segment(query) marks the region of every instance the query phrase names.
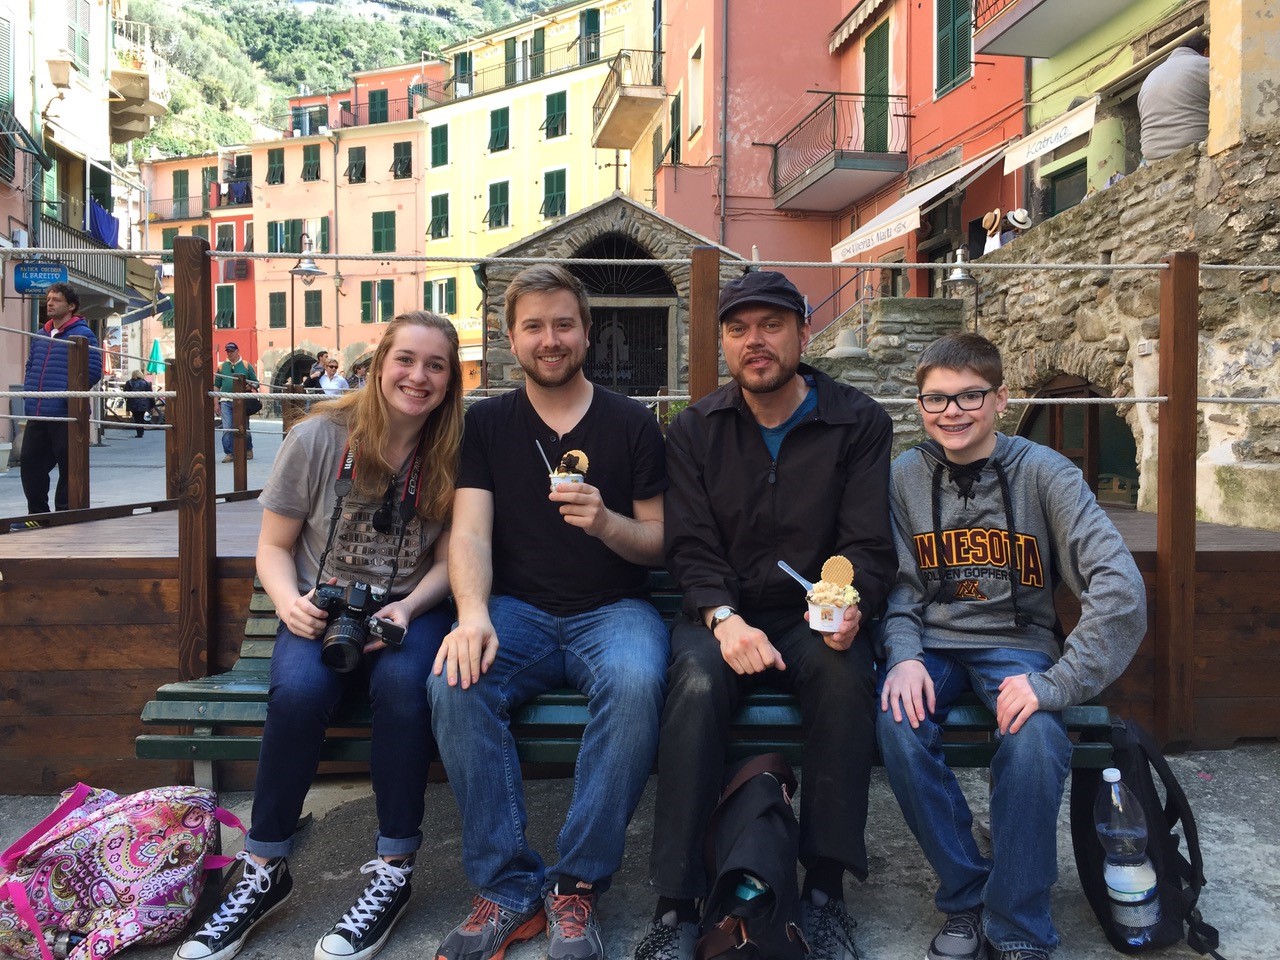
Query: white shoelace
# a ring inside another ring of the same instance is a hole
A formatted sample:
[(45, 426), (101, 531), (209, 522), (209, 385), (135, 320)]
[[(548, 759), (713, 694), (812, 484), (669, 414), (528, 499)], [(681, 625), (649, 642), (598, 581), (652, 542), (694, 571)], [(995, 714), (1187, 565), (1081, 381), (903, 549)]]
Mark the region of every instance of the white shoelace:
[(247, 851), (241, 850), (236, 856), (236, 860), (242, 860), (245, 865), (243, 875), (225, 901), (211, 917), (197, 935), (217, 937), (228, 930), (231, 925), (252, 905), (254, 896), (267, 892), (271, 885), (271, 873), (269, 867), (257, 864)]
[(377, 874), (358, 900), (335, 926), (335, 930), (345, 930), (357, 936), (362, 935), (371, 923), (377, 919), (383, 907), (390, 901), (395, 890), (406, 886), (412, 873), (412, 867), (403, 868), (376, 857), (361, 867), (361, 874)]

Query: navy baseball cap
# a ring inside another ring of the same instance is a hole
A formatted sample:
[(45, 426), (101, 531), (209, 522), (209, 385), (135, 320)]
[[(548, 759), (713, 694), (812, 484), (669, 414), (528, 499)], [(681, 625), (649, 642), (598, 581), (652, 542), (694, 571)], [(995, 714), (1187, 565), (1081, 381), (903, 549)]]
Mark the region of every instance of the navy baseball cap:
[(225, 350), (239, 350), (238, 345), (234, 342), (228, 342), (225, 346)]
[(782, 273), (774, 271), (752, 271), (727, 283), (720, 293), (717, 310), (718, 320), (722, 323), (730, 312), (746, 304), (761, 303), (782, 307), (797, 313), (803, 319), (807, 319), (808, 314), (804, 298), (791, 281)]

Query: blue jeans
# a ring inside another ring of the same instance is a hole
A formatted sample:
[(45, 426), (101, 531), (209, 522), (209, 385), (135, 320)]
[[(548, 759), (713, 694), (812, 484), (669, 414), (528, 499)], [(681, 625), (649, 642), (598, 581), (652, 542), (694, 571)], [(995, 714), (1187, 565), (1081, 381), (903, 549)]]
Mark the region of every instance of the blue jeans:
[[(915, 730), (906, 719), (895, 723), (891, 710), (878, 714), (877, 733), (888, 777), (905, 819), (940, 879), (934, 903), (941, 912), (954, 913), (981, 905), (984, 909), (984, 934), (1000, 950), (1054, 949), (1059, 941), (1050, 916), (1050, 890), (1057, 877), (1057, 821), (1072, 750), (1060, 713), (1037, 710), (1017, 733), (1000, 736), (991, 767), (993, 781), (990, 804), (993, 858), (989, 861), (979, 853), (973, 837), (971, 811), (942, 752), (940, 727), (929, 717)], [(924, 663), (934, 684), (939, 721), (960, 693), (970, 689), (994, 712), (999, 683), (1007, 676), (1045, 671), (1053, 662), (1044, 653), (990, 648), (974, 650), (925, 651)]]
[[(602, 892), (621, 864), (626, 829), (653, 765), (664, 698), (669, 647), (667, 630), (654, 608), (646, 601), (626, 599), (575, 616), (557, 617), (509, 596), (494, 596), (488, 608), (499, 639), (497, 659), (476, 685), (450, 687), (443, 676), (432, 676), (428, 684), (435, 735), (463, 820), (463, 860), (468, 879), (485, 897), (511, 910), (531, 910), (562, 874), (593, 883)], [(559, 862), (549, 869), (528, 843), (519, 758), (509, 726), (511, 710), (543, 691), (571, 685), (590, 698), (590, 717), (582, 736), (569, 809), (558, 838)]]
[[(224, 429), (221, 435), (222, 447), (225, 455), (231, 455), (233, 451), (234, 435), (231, 431), (233, 424), (233, 403), (229, 400), (221, 400), (220, 404), (221, 424)], [(245, 441), (246, 451), (253, 450), (252, 431), (246, 428)]]
[(321, 638), (307, 640), (280, 626), (272, 655), (270, 696), (255, 787), (251, 827), (244, 846), (250, 853), (269, 858), (289, 855), (303, 803), (315, 775), (326, 730), (334, 710), (349, 687), (362, 682), (368, 686), (372, 709), (370, 769), (378, 819), (377, 854), (388, 857), (410, 855), (420, 847), (428, 769), (435, 755), (426, 686), (440, 642), (452, 623), (452, 605), (443, 603), (411, 621), (401, 649), (385, 649), (364, 655), (355, 671), (339, 675), (320, 661)]

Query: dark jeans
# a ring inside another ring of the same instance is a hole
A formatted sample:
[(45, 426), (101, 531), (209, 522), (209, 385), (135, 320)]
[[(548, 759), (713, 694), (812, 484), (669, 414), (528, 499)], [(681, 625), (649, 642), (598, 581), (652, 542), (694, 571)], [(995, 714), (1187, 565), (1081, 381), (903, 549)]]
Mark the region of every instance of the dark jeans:
[(765, 619), (748, 617), (748, 622), (766, 632), (786, 663), (785, 671), (771, 669), (762, 674), (739, 677), (723, 659), (717, 641), (703, 625), (682, 617), (673, 628), (667, 699), (660, 728), (655, 824), (650, 871), (651, 882), (660, 895), (689, 899), (705, 896), (710, 882), (703, 866), (703, 830), (723, 785), (730, 718), (744, 695), (764, 683), (794, 694), (800, 699), (804, 745), (800, 799), (800, 861), (807, 867), (820, 857), (838, 861), (860, 880), (867, 877), (867, 855), (864, 836), (875, 741), (875, 686), (871, 645), (864, 631), (844, 653), (831, 649), (808, 626), (796, 609)]
[(422, 842), (421, 825), (429, 766), (435, 755), (426, 685), (439, 644), (453, 622), (453, 606), (446, 602), (412, 620), (400, 649), (384, 649), (364, 656), (354, 672), (338, 675), (320, 660), (321, 639), (300, 638), (281, 625), (272, 657), (270, 697), (255, 787), (251, 826), (244, 849), (267, 858), (289, 855), (296, 825), (319, 762), (322, 742), (333, 710), (351, 684), (367, 683), (373, 712), (370, 767), (378, 820), (377, 853), (381, 856), (403, 856), (415, 852)]
[(49, 512), (50, 473), (56, 465), (59, 472), (54, 499), (55, 509), (61, 511), (68, 508), (68, 422), (28, 421), (24, 433), (21, 451), (20, 476), (30, 515)]
[(145, 419), (148, 411), (144, 410), (135, 410), (130, 412), (133, 422), (138, 428), (135, 435), (140, 438), (144, 435), (144, 431), (141, 427), (145, 423)]

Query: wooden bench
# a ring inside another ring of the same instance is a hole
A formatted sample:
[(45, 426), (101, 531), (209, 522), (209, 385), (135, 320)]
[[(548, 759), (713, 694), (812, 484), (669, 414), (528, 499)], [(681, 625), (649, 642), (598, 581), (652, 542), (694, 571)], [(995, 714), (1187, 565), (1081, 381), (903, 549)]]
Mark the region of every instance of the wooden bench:
[[(135, 742), (138, 758), (193, 761), (196, 784), (216, 788), (216, 762), (258, 759), (267, 709), (270, 659), (278, 623), (270, 598), (256, 584), (240, 656), (232, 669), (221, 675), (163, 685), (143, 710), (142, 721), (149, 727), (177, 729), (140, 735)], [(538, 696), (514, 712), (511, 725), (522, 761), (540, 764), (570, 764), (576, 759), (582, 731), (588, 717), (586, 698), (573, 690), (559, 690)], [(798, 703), (790, 695), (762, 690), (748, 697), (734, 717), (729, 750), (734, 757), (778, 750), (795, 762), (800, 760), (801, 721)], [(954, 766), (986, 766), (995, 750), (995, 718), (971, 696), (953, 707), (946, 720), (944, 750)], [(365, 761), (369, 759), (371, 711), (367, 698), (353, 696), (339, 706), (321, 753), (323, 761)], [(1072, 767), (1097, 768), (1108, 766), (1111, 756), (1109, 711), (1101, 705), (1085, 705), (1064, 710), (1064, 718), (1075, 742)], [(651, 582), (653, 602), (669, 623), (679, 614), (681, 598), (666, 571), (654, 571)]]

